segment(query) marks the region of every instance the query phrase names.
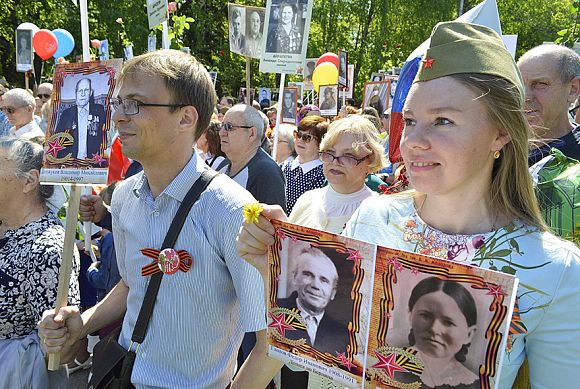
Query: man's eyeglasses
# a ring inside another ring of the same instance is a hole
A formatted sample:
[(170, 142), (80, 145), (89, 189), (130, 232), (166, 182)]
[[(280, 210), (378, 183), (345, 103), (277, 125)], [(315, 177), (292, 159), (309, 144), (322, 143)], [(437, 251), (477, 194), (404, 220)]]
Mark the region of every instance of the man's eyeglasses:
[(43, 98), (48, 99), (52, 96), (49, 94), (38, 94), (37, 96), (42, 99)]
[(13, 114), (19, 109), (24, 107), (26, 106), (21, 106), (19, 107), (1, 107), (0, 110), (5, 113), (9, 114)]
[(580, 107), (580, 105), (578, 105), (573, 108), (569, 110), (570, 115), (573, 117), (577, 116), (576, 115), (576, 113)]
[(108, 100), (115, 111), (121, 107), (122, 107), (124, 115), (135, 115), (139, 113), (139, 107), (164, 107), (179, 108), (184, 107), (187, 105), (179, 104), (165, 104), (147, 103), (143, 103), (137, 100), (129, 99), (112, 98)]
[(358, 159), (354, 157), (346, 155), (339, 156), (335, 156), (328, 152), (319, 152), (319, 157), (321, 161), (326, 163), (330, 163), (337, 159), (339, 165), (350, 168), (354, 167), (358, 165), (362, 162), (370, 157), (370, 154), (362, 158)]
[(293, 135), (295, 140), (301, 139), (303, 142), (308, 143), (314, 139), (317, 140), (319, 139), (314, 135), (307, 133), (302, 132), (297, 130), (294, 130)]
[(224, 124), (223, 122), (220, 128), (229, 133), (230, 132), (231, 132), (237, 128), (241, 128), (248, 129), (252, 128), (254, 126), (236, 125), (235, 125), (229, 122), (225, 122)]

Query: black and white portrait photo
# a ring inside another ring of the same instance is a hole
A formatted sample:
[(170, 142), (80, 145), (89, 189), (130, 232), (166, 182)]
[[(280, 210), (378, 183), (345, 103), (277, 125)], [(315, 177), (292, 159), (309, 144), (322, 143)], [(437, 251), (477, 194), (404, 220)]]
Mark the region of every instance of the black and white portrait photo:
[(280, 277), (285, 277), (287, 282), (281, 282), (278, 291), (277, 305), (282, 308), (297, 309), (306, 323), (306, 329), (285, 332), (288, 339), (305, 339), (307, 344), (321, 352), (333, 354), (344, 353), (349, 342), (348, 323), (351, 316), (353, 302), (349, 297), (352, 286), (352, 278), (350, 270), (352, 264), (346, 261), (348, 255), (338, 253), (335, 249), (317, 248), (301, 242), (296, 242), (293, 254), (288, 260), (288, 269), (282, 269)]
[(348, 84), (348, 74), (347, 70), (348, 60), (348, 54), (346, 51), (340, 50), (338, 52), (338, 60), (339, 64), (338, 71), (338, 84), (341, 86), (346, 87)]
[(32, 69), (33, 58), (32, 41), (32, 30), (16, 30), (16, 41), (17, 71), (21, 72), (25, 72)]
[(258, 101), (261, 107), (269, 107), (271, 104), (271, 92), (270, 88), (258, 88), (258, 93), (259, 99)]
[(390, 82), (388, 79), (387, 81), (373, 82), (368, 82), (364, 84), (364, 89), (363, 108), (370, 107), (375, 108), (380, 115), (388, 108), (389, 96), (389, 88)]
[(287, 123), (296, 124), (297, 106), (297, 88), (285, 88), (283, 92), (282, 103), (282, 122)]
[(263, 32), (265, 16), (265, 8), (246, 7), (245, 14), (246, 12), (246, 25), (244, 54), (249, 57), (255, 58), (259, 58), (263, 50), (262, 43), (263, 45)]
[(140, 111), (136, 101), (128, 98), (122, 102), (114, 97), (116, 82), (122, 63), (121, 58), (107, 61), (71, 63), (57, 66), (55, 72), (53, 97), (51, 105), (51, 119), (46, 130), (45, 156), (41, 173), (41, 181), (59, 183), (96, 184), (106, 184), (109, 164), (110, 144), (112, 140), (112, 116), (115, 109), (123, 110), (125, 115), (135, 115)]
[(303, 69), (308, 41), (313, 0), (268, 0), (266, 8), (266, 23), (264, 29), (265, 49), (260, 61), (260, 71), (293, 74), (301, 74)]
[(379, 82), (384, 80), (384, 73), (380, 72), (375, 72), (371, 74), (370, 82)]
[(238, 6), (232, 4), (228, 4), (229, 26), (229, 37), (230, 51), (239, 54), (244, 54), (245, 48), (245, 39), (246, 11), (244, 7)]
[(338, 85), (324, 85), (319, 87), (319, 105), (321, 116), (336, 116), (338, 112)]
[(343, 88), (344, 89), (339, 90), (339, 96), (341, 99), (344, 95), (345, 98), (353, 98), (354, 82), (354, 71), (355, 65), (353, 64), (349, 64), (347, 68), (347, 74), (348, 72), (347, 80), (348, 78), (348, 83), (347, 87)]

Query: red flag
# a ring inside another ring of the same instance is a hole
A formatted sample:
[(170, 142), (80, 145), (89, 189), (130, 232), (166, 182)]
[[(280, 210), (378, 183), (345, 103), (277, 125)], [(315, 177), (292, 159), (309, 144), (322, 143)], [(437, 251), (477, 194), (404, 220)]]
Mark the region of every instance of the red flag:
[(130, 159), (123, 155), (122, 150), (122, 145), (119, 138), (117, 136), (112, 143), (109, 164), (109, 171), (107, 183), (110, 184), (113, 182), (123, 180), (127, 169), (131, 163)]

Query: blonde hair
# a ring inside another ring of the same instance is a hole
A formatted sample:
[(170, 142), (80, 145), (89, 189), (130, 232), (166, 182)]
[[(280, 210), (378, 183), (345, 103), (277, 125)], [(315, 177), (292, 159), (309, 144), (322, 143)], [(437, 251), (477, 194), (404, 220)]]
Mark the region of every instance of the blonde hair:
[(157, 50), (133, 58), (125, 63), (120, 74), (120, 82), (127, 78), (142, 74), (162, 78), (173, 100), (167, 103), (190, 105), (197, 109), (198, 119), (193, 140), (197, 140), (209, 125), (213, 109), (217, 102), (217, 96), (209, 74), (203, 65), (198, 62), (192, 55), (176, 50)]
[(479, 100), (485, 105), (489, 119), (496, 128), (505, 130), (509, 135), (511, 139), (500, 151), (500, 157), (494, 161), (490, 191), (490, 198), (492, 209), (512, 217), (516, 217), (526, 224), (535, 226), (544, 231), (550, 231), (543, 219), (533, 187), (532, 179), (528, 167), (528, 142), (531, 131), (525, 116), (522, 104), (523, 100), (517, 87), (506, 80), (495, 76), (484, 74), (457, 74), (450, 76), (477, 93), (481, 93)]
[(384, 153), (384, 149), (380, 142), (376, 128), (369, 120), (361, 116), (355, 115), (340, 119), (331, 123), (325, 136), (320, 143), (320, 151), (327, 151), (337, 142), (339, 137), (344, 134), (351, 134), (355, 139), (352, 146), (355, 151), (364, 150), (371, 153), (369, 168), (370, 172), (376, 172), (382, 169), (387, 163)]

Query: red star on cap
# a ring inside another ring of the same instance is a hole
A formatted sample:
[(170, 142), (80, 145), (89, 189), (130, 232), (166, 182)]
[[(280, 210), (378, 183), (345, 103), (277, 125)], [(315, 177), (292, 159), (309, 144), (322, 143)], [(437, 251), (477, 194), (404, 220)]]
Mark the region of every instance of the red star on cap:
[(269, 329), (270, 328), (277, 328), (280, 333), (284, 338), (285, 335), (285, 330), (296, 330), (292, 326), (286, 323), (284, 312), (279, 315), (275, 315), (271, 313), (269, 313), (269, 315), (272, 320), (272, 322), (268, 324)]
[(415, 267), (414, 266), (411, 270), (411, 272), (413, 275), (417, 275), (419, 272), (417, 268)]
[(351, 363), (350, 359), (346, 358), (345, 353), (340, 353), (336, 352), (337, 356), (338, 357), (340, 361), (340, 365), (345, 366), (350, 372), (352, 365), (353, 367), (352, 361)]
[(508, 295), (501, 289), (503, 288), (499, 285), (495, 286), (487, 284), (488, 292), (485, 294), (495, 296), (496, 299), (499, 299), (500, 296), (503, 296)]
[(48, 148), (47, 153), (52, 155), (55, 159), (56, 158), (59, 151), (65, 148), (61, 145), (60, 144), (58, 139), (53, 140), (55, 141), (48, 141)]
[(359, 266), (362, 259), (361, 255), (360, 254), (357, 250), (347, 249), (349, 254), (347, 260), (356, 262), (355, 263), (355, 266)]
[(428, 56), (423, 61), (422, 59), (423, 65), (423, 66), (425, 69), (430, 68), (432, 68), (435, 61), (434, 59)]
[(395, 379), (394, 378), (394, 373), (397, 371), (408, 372), (408, 370), (398, 365), (395, 360), (396, 358), (396, 354), (392, 353), (387, 356), (385, 356), (377, 352), (374, 352), (376, 356), (379, 360), (379, 362), (373, 365), (372, 368), (383, 369), (387, 373), (391, 380)]

